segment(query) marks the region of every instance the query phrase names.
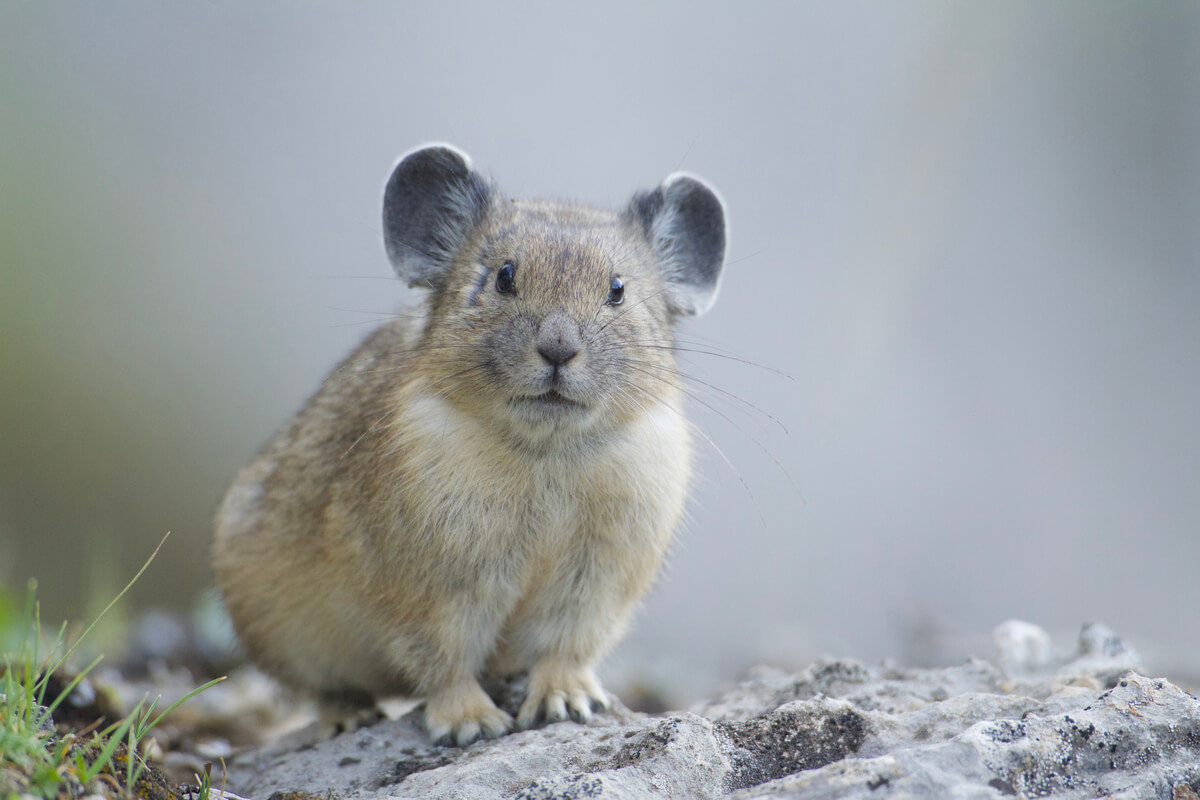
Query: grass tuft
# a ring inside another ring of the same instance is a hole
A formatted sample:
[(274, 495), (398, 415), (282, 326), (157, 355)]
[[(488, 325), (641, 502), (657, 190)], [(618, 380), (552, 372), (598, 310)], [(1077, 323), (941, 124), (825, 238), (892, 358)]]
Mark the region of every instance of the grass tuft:
[[(23, 612), (16, 619), (16, 626), (6, 625), (0, 633), (0, 646), (4, 647), (0, 681), (0, 797), (27, 796), (49, 800), (65, 800), (89, 793), (119, 800), (150, 796), (179, 796), (160, 784), (154, 792), (146, 783), (148, 763), (139, 753), (139, 745), (166, 715), (197, 694), (225, 679), (221, 677), (204, 684), (156, 714), (160, 697), (150, 701), (143, 696), (126, 717), (103, 728), (57, 735), (52, 714), (103, 658), (98, 656), (52, 697), (47, 698), (48, 685), (100, 620), (120, 601), (151, 564), (168, 536), (164, 537), (136, 574), (81, 634), (68, 644), (64, 622), (47, 648), (36, 599), (36, 580), (28, 583)], [(0, 603), (0, 618), (13, 619), (11, 604)], [(199, 800), (207, 800), (209, 782), (204, 781)]]

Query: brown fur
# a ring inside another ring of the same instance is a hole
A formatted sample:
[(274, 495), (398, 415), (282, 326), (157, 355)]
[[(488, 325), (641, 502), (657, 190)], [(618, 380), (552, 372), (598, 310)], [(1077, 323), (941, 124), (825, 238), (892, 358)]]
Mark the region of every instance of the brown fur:
[[(239, 475), (217, 515), (214, 563), (227, 606), (250, 658), (281, 682), (328, 701), (396, 694), (426, 696), (426, 721), (434, 738), (453, 736), (459, 743), (508, 731), (513, 720), (493, 705), (477, 682), (483, 674), (530, 670), (529, 693), (517, 719), (522, 726), (573, 716), (586, 722), (594, 704), (608, 703), (591, 667), (623, 632), (634, 606), (650, 587), (681, 515), (689, 476), (690, 446), (671, 354), (673, 314), (663, 298), (666, 284), (644, 232), (632, 216), (561, 204), (491, 198), (484, 222), (471, 232), (419, 319), (398, 319), (381, 327), (333, 372), (307, 404)], [(558, 389), (578, 405), (524, 399), (549, 387), (537, 342), (551, 323), (579, 333), (580, 353), (558, 372)], [(496, 291), (496, 271), (506, 262), (515, 265), (516, 295)], [(625, 283), (623, 303), (606, 304), (614, 274)]]

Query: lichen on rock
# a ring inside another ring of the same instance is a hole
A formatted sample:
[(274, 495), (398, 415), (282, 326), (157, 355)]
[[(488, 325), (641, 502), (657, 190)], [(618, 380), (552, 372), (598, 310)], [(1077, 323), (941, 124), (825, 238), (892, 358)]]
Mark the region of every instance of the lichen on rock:
[(872, 667), (844, 659), (820, 661), (797, 674), (759, 668), (749, 680), (688, 712), (652, 717), (617, 706), (588, 725), (564, 722), (461, 748), (432, 748), (419, 727), (419, 711), (297, 750), (278, 746), (245, 753), (230, 764), (229, 789), (247, 797), (266, 798), (278, 790), (335, 795), (346, 800), (385, 798), (520, 798), (524, 800), (571, 800), (575, 798), (850, 798), (1055, 796), (1060, 797), (1190, 797), (1200, 794), (1200, 700), (1170, 682), (1141, 675), (1136, 652), (1103, 625), (1085, 625), (1074, 655), (1055, 660), (1045, 632), (1027, 623), (1007, 623), (996, 630), (997, 657), (939, 669)]

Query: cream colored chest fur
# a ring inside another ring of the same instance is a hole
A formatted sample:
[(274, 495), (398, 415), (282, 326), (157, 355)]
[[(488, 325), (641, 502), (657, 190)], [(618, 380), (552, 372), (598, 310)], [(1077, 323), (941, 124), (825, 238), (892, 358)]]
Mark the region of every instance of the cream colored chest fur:
[[(586, 626), (566, 609), (601, 605), (624, 608), (649, 588), (683, 510), (689, 471), (690, 453), (686, 424), (673, 403), (664, 402), (626, 428), (601, 440), (573, 439), (539, 452), (515, 448), (490, 427), (424, 392), (407, 403), (392, 427), (391, 443), (398, 460), (395, 528), (391, 531), (396, 553), (417, 555), (413, 565), (430, 563), (425, 558), (434, 556), (453, 579), (474, 583), (476, 600), (493, 606), (502, 620), (490, 661), (497, 672), (525, 668), (566, 635), (600, 636), (596, 633), (568, 633)], [(619, 635), (619, 630), (604, 631), (604, 638)], [(430, 596), (437, 596), (439, 587), (429, 587)]]

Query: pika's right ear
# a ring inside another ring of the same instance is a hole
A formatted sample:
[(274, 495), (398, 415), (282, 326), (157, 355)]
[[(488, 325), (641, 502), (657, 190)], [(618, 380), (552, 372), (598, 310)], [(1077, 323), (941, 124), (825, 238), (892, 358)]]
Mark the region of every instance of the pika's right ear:
[(386, 251), (397, 274), (411, 286), (438, 287), (457, 253), (486, 214), (491, 201), (493, 187), (489, 181), (472, 170), (469, 156), (450, 145), (438, 144), (420, 147), (402, 156), (396, 165), (386, 186), (383, 205), (383, 231)]

